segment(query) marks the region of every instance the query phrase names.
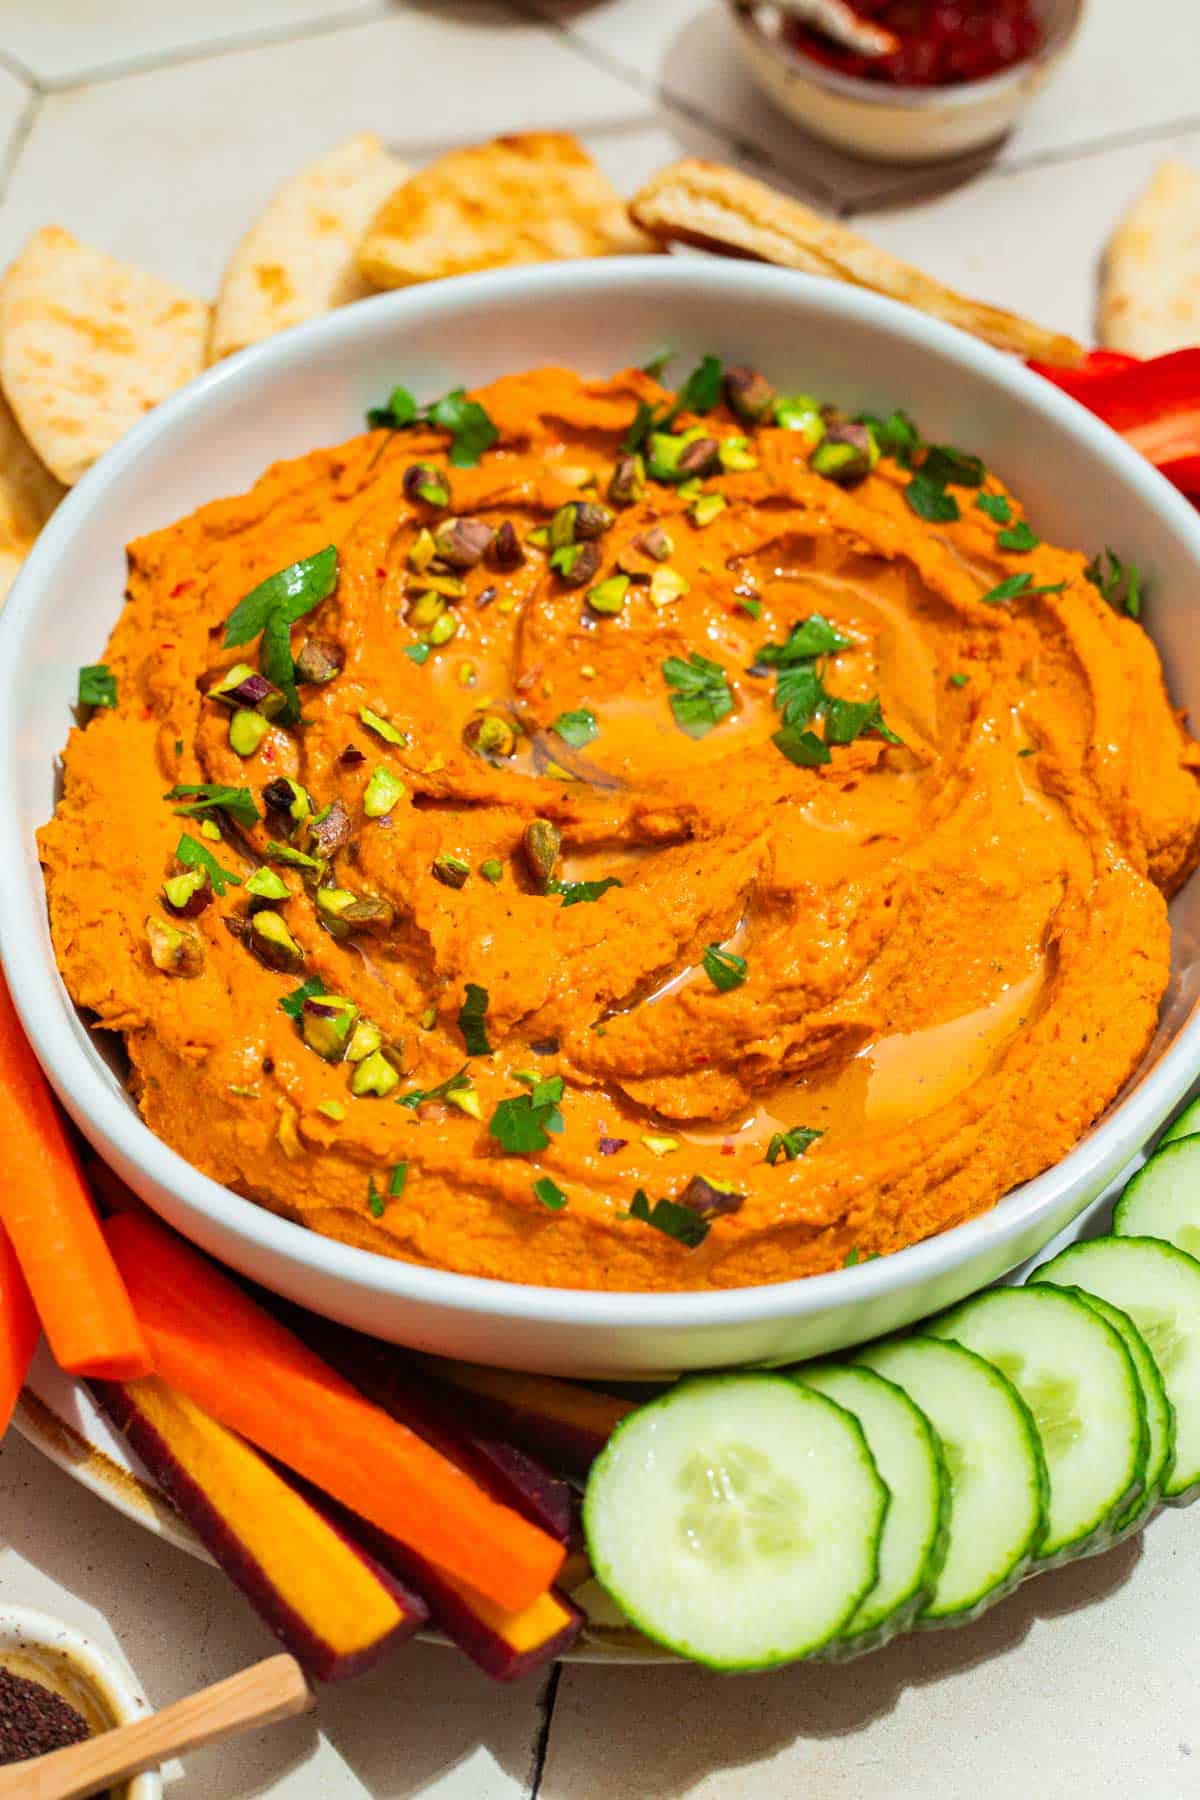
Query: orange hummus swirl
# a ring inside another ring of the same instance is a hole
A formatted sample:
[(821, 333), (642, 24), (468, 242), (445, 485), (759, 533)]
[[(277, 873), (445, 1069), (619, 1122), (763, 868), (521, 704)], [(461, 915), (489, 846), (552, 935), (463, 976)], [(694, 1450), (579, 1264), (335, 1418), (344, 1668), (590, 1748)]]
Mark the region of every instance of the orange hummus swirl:
[[(73, 999), (126, 1041), (135, 1097), (150, 1128), (218, 1182), (317, 1231), (416, 1263), (514, 1281), (626, 1290), (717, 1288), (786, 1280), (900, 1248), (966, 1220), (1062, 1157), (1112, 1100), (1147, 1050), (1170, 969), (1166, 899), (1194, 866), (1200, 829), (1196, 748), (1171, 708), (1152, 641), (1086, 580), (1084, 556), (1042, 544), (1019, 554), (998, 548), (996, 520), (963, 487), (957, 520), (928, 524), (904, 502), (908, 473), (888, 458), (852, 489), (815, 474), (804, 434), (712, 412), (696, 424), (742, 448), (698, 485), (725, 505), (698, 509), (696, 488), (649, 480), (631, 505), (605, 499), (638, 401), (670, 398), (641, 373), (595, 382), (552, 368), (506, 379), (477, 394), (500, 435), (475, 468), (451, 466), (444, 431), (381, 429), (270, 469), (255, 486), (131, 545), (128, 600), (105, 654), (119, 700), (70, 733), (63, 800), (40, 838), (56, 954)], [(248, 755), (230, 744), (230, 712), (208, 694), (252, 649), (224, 647), (225, 621), (256, 583), (332, 544), (338, 553), (335, 591), (292, 632), (334, 652), (333, 678), (300, 686), (301, 723), (270, 723)], [(780, 752), (779, 668), (762, 654), (815, 614), (845, 643), (818, 663), (826, 693), (878, 707), (887, 733), (865, 728), (807, 767)], [(385, 1093), (352, 1091), (352, 1065), (316, 1054), (285, 1000), (305, 980), (349, 1001), (376, 1031), (397, 1081)], [(276, 857), (282, 822), (261, 797), (282, 776), (350, 822), (318, 875)], [(193, 919), (172, 921), (161, 895), (185, 830), (240, 880)], [(291, 893), (277, 909), (300, 960), (289, 970), (266, 966), (247, 941), (247, 878), (273, 866)], [(698, 655), (717, 668), (732, 706), (699, 734), (683, 729), (664, 664)], [(588, 582), (570, 586), (546, 532), (577, 502), (610, 508)], [(219, 813), (221, 842), (163, 797), (177, 783), (248, 788), (261, 819), (251, 828)], [(429, 580), (429, 540), (448, 519), (510, 529), (505, 548)], [(559, 1093), (538, 1149), (514, 1150), (489, 1128), (499, 1105)], [(681, 1241), (644, 1217), (663, 1200), (686, 1204), (696, 1178), (719, 1195), (700, 1243)], [(173, 922), (197, 947), (192, 967), (167, 971), (152, 956), (146, 920)], [(344, 931), (317, 901), (316, 886), (382, 904), (373, 928)], [(486, 1053), (468, 1055), (467, 988), (484, 991)], [(448, 506), (430, 505), (409, 472), (420, 463), (448, 486)], [(1029, 588), (998, 604), (983, 597), (1021, 571)], [(531, 851), (530, 826), (554, 857), (548, 882)], [(587, 593), (618, 579), (604, 611)]]

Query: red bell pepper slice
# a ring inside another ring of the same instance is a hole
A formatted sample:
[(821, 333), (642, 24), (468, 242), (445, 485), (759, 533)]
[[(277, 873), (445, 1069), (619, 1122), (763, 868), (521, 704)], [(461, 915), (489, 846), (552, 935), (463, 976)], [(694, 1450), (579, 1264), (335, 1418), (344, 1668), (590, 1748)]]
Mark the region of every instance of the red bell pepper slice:
[(1031, 362), (1029, 366), (1100, 417), (1152, 462), (1173, 483), (1192, 498), (1200, 497), (1200, 346), (1144, 360), (1109, 351), (1095, 351), (1076, 369)]

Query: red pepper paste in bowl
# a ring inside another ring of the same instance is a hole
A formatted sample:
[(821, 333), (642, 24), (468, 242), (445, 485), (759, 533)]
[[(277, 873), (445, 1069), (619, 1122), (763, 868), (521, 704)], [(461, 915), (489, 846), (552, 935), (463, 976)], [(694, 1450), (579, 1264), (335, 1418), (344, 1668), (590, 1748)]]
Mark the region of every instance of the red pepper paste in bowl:
[(903, 86), (929, 87), (954, 85), (985, 79), (1033, 55), (1043, 44), (1043, 31), (1029, 0), (855, 0), (854, 11), (861, 19), (894, 35), (899, 44), (893, 52), (877, 57), (867, 57), (796, 21), (785, 25), (785, 35), (793, 47), (846, 76)]

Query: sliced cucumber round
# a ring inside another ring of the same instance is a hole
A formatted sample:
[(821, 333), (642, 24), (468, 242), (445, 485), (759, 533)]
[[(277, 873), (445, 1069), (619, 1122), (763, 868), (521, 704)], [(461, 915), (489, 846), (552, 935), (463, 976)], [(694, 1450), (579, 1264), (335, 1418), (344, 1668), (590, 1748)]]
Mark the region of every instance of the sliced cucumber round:
[(1158, 1368), (1143, 1337), (1127, 1314), (1100, 1297), (1079, 1288), (1065, 1290), (1097, 1312), (1121, 1336), (1133, 1364), (1141, 1390), (1147, 1425), (1147, 1459), (1142, 1492), (1117, 1522), (1117, 1535), (1120, 1540), (1139, 1530), (1161, 1501), (1174, 1459), (1174, 1415)]
[(1147, 1453), (1147, 1430), (1141, 1393), (1131, 1359), (1118, 1334), (1093, 1311), (1068, 1294), (1037, 1287), (994, 1289), (975, 1296), (924, 1327), (933, 1336), (952, 1339), (977, 1353), (1002, 1372), (1019, 1391), (1035, 1420), (1049, 1476), (1048, 1529), (1036, 1555), (1042, 1569), (1109, 1544), (1118, 1521), (1141, 1494)]
[(1016, 1586), (1028, 1568), (1045, 1532), (1047, 1479), (1038, 1436), (1031, 1414), (1013, 1385), (985, 1360), (955, 1343), (918, 1335), (877, 1344), (854, 1359), (902, 1388), (927, 1417), (939, 1438), (950, 1483), (949, 1534), (945, 1557), (932, 1596), (916, 1621), (920, 1626), (942, 1626), (970, 1621)]
[(823, 1659), (838, 1660), (877, 1648), (910, 1626), (932, 1596), (948, 1542), (949, 1484), (937, 1436), (927, 1418), (903, 1390), (866, 1366), (824, 1364), (795, 1370), (795, 1376), (857, 1417), (877, 1467), (891, 1495), (880, 1545), (878, 1579), (842, 1632), (820, 1654)]
[(888, 1496), (857, 1420), (832, 1401), (784, 1376), (749, 1374), (689, 1379), (622, 1421), (591, 1469), (582, 1512), (587, 1545), (595, 1576), (633, 1624), (654, 1641), (706, 1666), (734, 1671), (768, 1667), (809, 1655), (842, 1631), (875, 1583)]
[(1073, 1244), (1035, 1272), (1032, 1283), (1078, 1287), (1107, 1301), (1130, 1316), (1158, 1366), (1175, 1417), (1174, 1461), (1162, 1495), (1171, 1504), (1187, 1504), (1200, 1493), (1200, 1263), (1168, 1242), (1149, 1237), (1109, 1236)]
[(1113, 1230), (1116, 1235), (1160, 1238), (1195, 1257), (1200, 1257), (1200, 1136), (1187, 1136), (1163, 1143), (1127, 1185), (1114, 1211)]
[(1200, 1134), (1200, 1096), (1191, 1101), (1171, 1123), (1159, 1139), (1158, 1148), (1192, 1135)]

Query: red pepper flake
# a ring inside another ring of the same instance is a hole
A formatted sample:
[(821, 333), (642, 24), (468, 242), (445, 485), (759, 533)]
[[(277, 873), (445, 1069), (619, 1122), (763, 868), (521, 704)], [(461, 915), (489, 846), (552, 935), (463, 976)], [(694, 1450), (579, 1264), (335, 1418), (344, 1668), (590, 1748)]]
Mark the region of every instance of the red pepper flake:
[(195, 584), (191, 579), (178, 582), (170, 591), (169, 597), (173, 599), (179, 597), (186, 592)]
[(338, 759), (341, 764), (348, 767), (362, 764), (367, 760), (364, 752), (352, 745), (348, 745), (341, 752)]
[(264, 746), (262, 753), (262, 759), (265, 763), (272, 764), (275, 760), (275, 753), (273, 748), (269, 743)]
[(383, 567), (377, 567), (375, 572), (378, 579), (383, 580), (387, 578), (388, 570)]
[(615, 1137), (601, 1136), (598, 1141), (598, 1148), (599, 1154), (606, 1156), (614, 1155), (627, 1146), (628, 1140)]

